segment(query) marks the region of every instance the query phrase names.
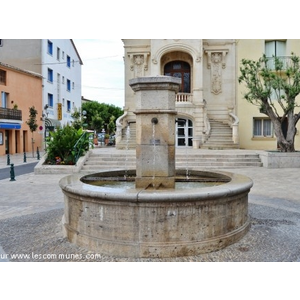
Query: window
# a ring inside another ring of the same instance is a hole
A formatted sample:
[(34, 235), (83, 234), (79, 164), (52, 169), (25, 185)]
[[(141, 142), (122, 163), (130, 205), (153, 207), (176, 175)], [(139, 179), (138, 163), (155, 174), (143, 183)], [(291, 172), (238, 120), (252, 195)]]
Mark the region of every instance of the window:
[(67, 100), (67, 111), (70, 112), (71, 112), (71, 101), (69, 100)]
[(174, 61), (165, 65), (164, 70), (164, 75), (169, 76), (178, 77), (176, 78), (181, 78), (181, 86), (179, 92), (186, 93), (190, 93), (190, 66), (188, 63), (181, 61)]
[(286, 95), (284, 90), (283, 89), (277, 90), (275, 91), (272, 87), (270, 98), (272, 101), (276, 101), (282, 97), (280, 96), (284, 96)]
[[(274, 55), (275, 57), (279, 57), (283, 60), (285, 60), (286, 56), (286, 41), (283, 41), (275, 40), (273, 41), (265, 41), (265, 54), (267, 58), (272, 58)], [(275, 69), (274, 60), (272, 59), (268, 62), (268, 67), (271, 69)]]
[(6, 85), (6, 71), (2, 70), (0, 70), (0, 84), (2, 85)]
[(53, 94), (49, 94), (48, 92), (48, 106), (51, 108), (53, 108)]
[(71, 89), (71, 82), (68, 78), (67, 81), (67, 91), (69, 91), (70, 93)]
[(275, 57), (281, 56), (285, 56), (286, 54), (286, 41), (283, 41), (275, 40), (273, 41), (266, 41), (265, 44), (265, 53), (267, 57), (268, 57), (277, 56)]
[(49, 68), (48, 69), (48, 81), (52, 83), (53, 83), (53, 70)]
[(60, 49), (61, 48), (57, 47), (57, 60), (60, 61)]
[(75, 85), (73, 81), (72, 83), (72, 89), (76, 88), (75, 87)]
[(1, 92), (1, 102), (2, 108), (7, 108), (8, 98), (8, 93), (4, 92)]
[(66, 83), (65, 82), (65, 78), (66, 77), (62, 76), (62, 84)]
[(67, 56), (67, 67), (69, 67), (70, 69), (71, 65), (71, 60), (70, 56)]
[(62, 52), (62, 59), (64, 59), (64, 54), (65, 54), (63, 50)]
[(4, 46), (3, 45), (3, 41), (4, 40), (0, 39), (0, 47)]
[(47, 48), (48, 54), (53, 55), (53, 44), (49, 39), (48, 41)]
[(254, 118), (253, 123), (253, 136), (256, 137), (271, 137), (273, 136), (272, 131), (272, 124), (270, 119), (266, 118)]

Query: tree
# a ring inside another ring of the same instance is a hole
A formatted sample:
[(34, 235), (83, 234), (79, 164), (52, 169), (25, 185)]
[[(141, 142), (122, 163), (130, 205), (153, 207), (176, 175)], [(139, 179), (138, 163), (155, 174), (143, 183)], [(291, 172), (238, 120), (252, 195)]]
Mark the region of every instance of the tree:
[[(96, 101), (91, 101), (82, 104), (82, 110), (86, 110), (86, 121), (88, 129), (97, 130), (95, 131), (99, 132), (104, 128), (106, 132), (110, 131), (110, 133), (113, 128), (111, 124), (109, 129), (108, 128), (113, 119), (113, 122), (119, 117), (123, 114), (123, 110), (120, 108), (110, 104), (100, 103)], [(114, 119), (111, 118), (114, 117)]]
[[(292, 53), (291, 56), (283, 60), (277, 57), (267, 58), (264, 54), (258, 61), (242, 59), (240, 70), (241, 74), (238, 79), (239, 83), (244, 83), (247, 89), (244, 98), (250, 103), (258, 106), (261, 112), (267, 115), (270, 119), (273, 125), (279, 149), (282, 152), (295, 152), (294, 141), (296, 130), (296, 125), (300, 117), (300, 113), (295, 113), (295, 109), (300, 106), (295, 99), (300, 92), (300, 58)], [(287, 132), (283, 130), (283, 123), (287, 124)]]
[(114, 133), (116, 128), (115, 121), (115, 116), (111, 116), (109, 122), (107, 126), (108, 132), (110, 134)]
[(36, 130), (38, 126), (37, 124), (36, 117), (38, 113), (34, 106), (33, 106), (29, 108), (29, 118), (26, 122), (26, 123), (29, 127), (32, 134), (32, 154), (34, 158), (34, 141), (33, 134)]
[(76, 129), (78, 130), (79, 129), (83, 127), (83, 124), (80, 111), (76, 108), (75, 108), (72, 114), (71, 115), (72, 119), (73, 118), (72, 126)]

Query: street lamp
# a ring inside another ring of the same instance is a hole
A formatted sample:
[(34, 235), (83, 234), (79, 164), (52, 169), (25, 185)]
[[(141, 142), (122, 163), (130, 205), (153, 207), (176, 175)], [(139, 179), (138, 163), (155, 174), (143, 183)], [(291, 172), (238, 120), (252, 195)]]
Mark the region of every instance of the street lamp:
[(87, 127), (88, 124), (86, 122), (86, 117), (87, 119), (86, 114), (88, 113), (84, 110), (83, 109), (81, 116), (82, 114), (82, 124), (83, 128)]

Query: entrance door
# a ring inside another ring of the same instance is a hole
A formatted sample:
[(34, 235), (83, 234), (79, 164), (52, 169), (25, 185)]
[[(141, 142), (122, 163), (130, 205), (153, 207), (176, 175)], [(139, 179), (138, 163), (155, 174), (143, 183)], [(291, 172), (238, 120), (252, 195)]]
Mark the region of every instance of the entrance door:
[(20, 135), (20, 131), (16, 130), (15, 131), (15, 153), (20, 153), (21, 151), (22, 150), (18, 148), (20, 148), (19, 145)]
[(7, 130), (5, 130), (5, 154), (9, 154), (9, 131)]
[(182, 118), (178, 118), (176, 121), (176, 146), (192, 146), (193, 132), (193, 123), (191, 120)]
[(23, 131), (23, 152), (27, 152), (27, 139), (28, 139), (27, 135), (27, 131)]
[(176, 77), (181, 79), (181, 83), (179, 92), (182, 93), (190, 93), (190, 66), (187, 62), (181, 61), (173, 61), (168, 63), (167, 63), (164, 68), (164, 75)]

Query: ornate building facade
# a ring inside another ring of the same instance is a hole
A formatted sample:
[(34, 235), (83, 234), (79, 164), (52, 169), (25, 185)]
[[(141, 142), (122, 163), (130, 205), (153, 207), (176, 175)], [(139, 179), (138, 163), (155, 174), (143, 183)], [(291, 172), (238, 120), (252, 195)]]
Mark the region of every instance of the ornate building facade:
[[(117, 121), (117, 148), (125, 148), (128, 143), (128, 133), (130, 133), (130, 145), (134, 146), (135, 130), (135, 100), (134, 93), (128, 84), (131, 78), (146, 76), (174, 76), (181, 79), (180, 90), (176, 97), (176, 109), (178, 113), (176, 121), (176, 147), (189, 146), (195, 148), (203, 147), (210, 148), (235, 148), (239, 146), (238, 142), (236, 108), (236, 45), (235, 40), (205, 40), (199, 39), (183, 40), (165, 39), (140, 40), (124, 39), (125, 61), (125, 98), (124, 115)], [(222, 132), (222, 136), (217, 136), (216, 131)]]

